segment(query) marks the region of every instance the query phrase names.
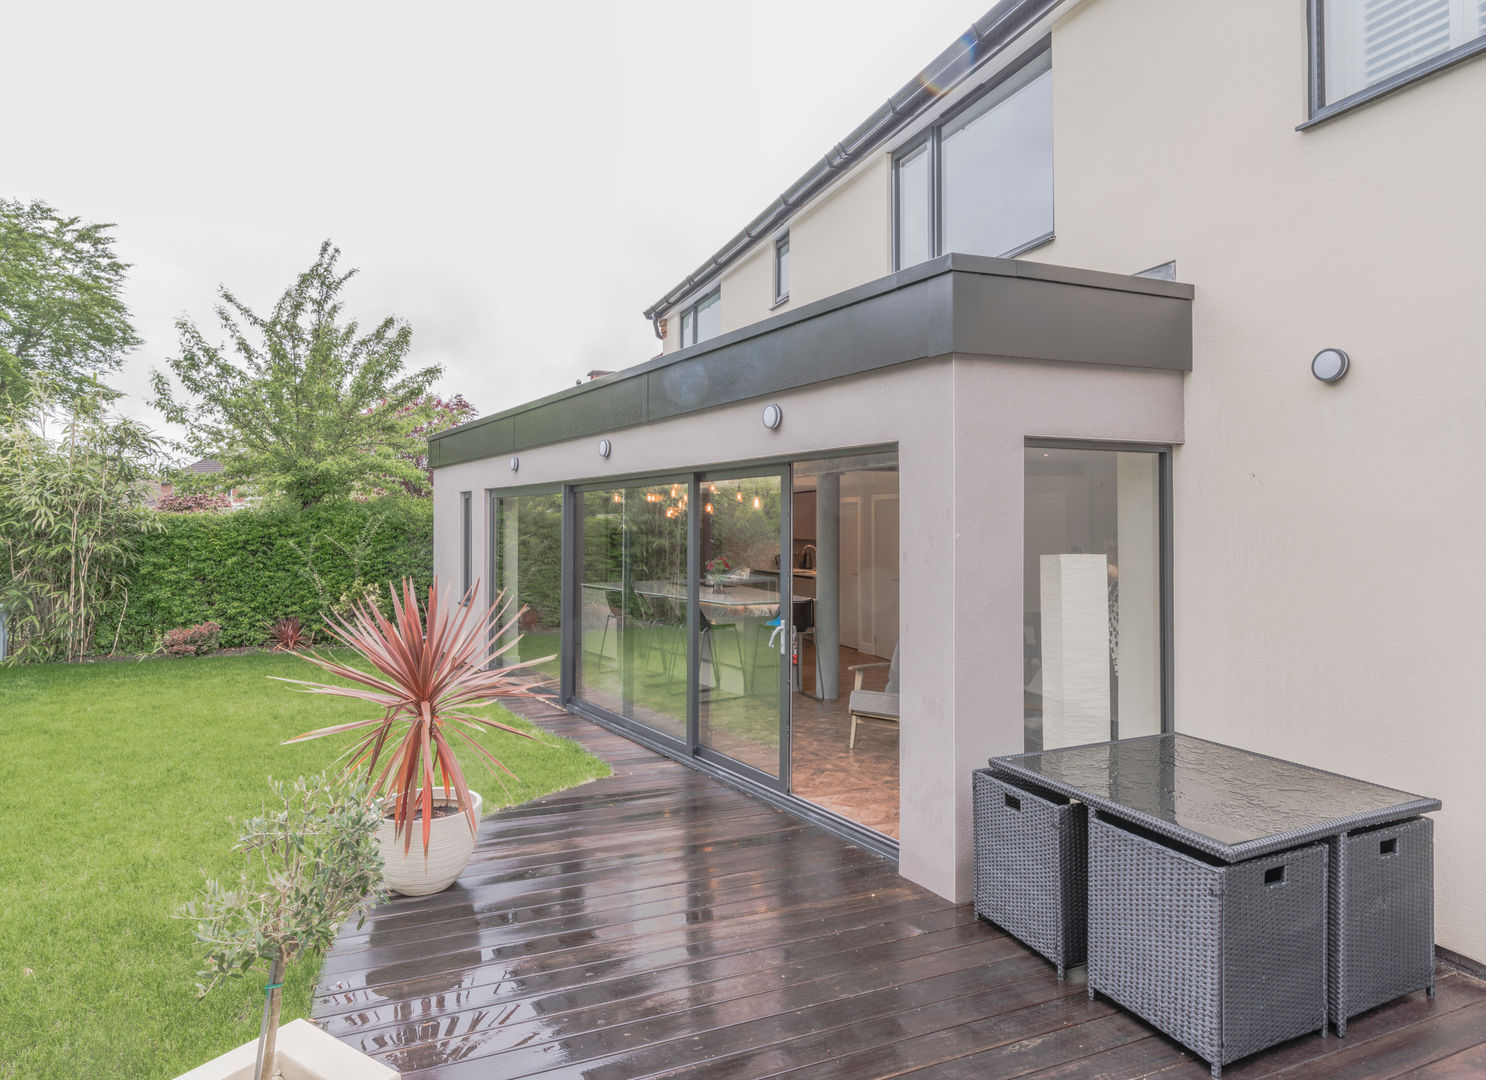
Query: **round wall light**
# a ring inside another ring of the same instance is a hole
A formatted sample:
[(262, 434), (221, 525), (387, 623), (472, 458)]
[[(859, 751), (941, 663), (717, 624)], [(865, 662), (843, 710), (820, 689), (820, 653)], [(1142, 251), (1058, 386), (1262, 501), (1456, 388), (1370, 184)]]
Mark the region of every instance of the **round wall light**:
[(1312, 374), (1319, 380), (1328, 383), (1335, 383), (1348, 373), (1350, 364), (1348, 354), (1343, 350), (1336, 348), (1325, 348), (1316, 354), (1311, 363)]
[(768, 430), (777, 430), (782, 424), (782, 408), (776, 404), (769, 404), (762, 411), (762, 423)]
[(598, 452), (600, 457), (604, 459), (608, 459), (612, 451), (612, 445), (609, 439), (605, 438), (599, 441), (598, 446)]
[(515, 472), (519, 471), (519, 457), (513, 455), (509, 460), (509, 465), (510, 471)]

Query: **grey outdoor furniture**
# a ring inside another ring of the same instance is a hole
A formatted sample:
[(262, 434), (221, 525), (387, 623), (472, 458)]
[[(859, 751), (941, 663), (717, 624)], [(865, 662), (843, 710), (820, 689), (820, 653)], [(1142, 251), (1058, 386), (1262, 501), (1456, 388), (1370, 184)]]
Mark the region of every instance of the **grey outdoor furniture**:
[(1331, 1022), (1345, 1035), (1347, 1017), (1413, 990), (1433, 991), (1432, 823), (1418, 815), (1441, 808), (1439, 801), (1184, 735), (1166, 734), (990, 759), (990, 772), (1000, 781), (1076, 801), (1089, 808), (1088, 922), (1088, 988), (1128, 1008), (1208, 1060), (1215, 1078), (1230, 1061)]
[(982, 768), (973, 774), (974, 822), (974, 903), (977, 916), (991, 921), (1053, 962), (1062, 981), (1067, 967), (1084, 963), (1086, 949), (1088, 832), (1086, 807), (1068, 798), (1015, 785)]

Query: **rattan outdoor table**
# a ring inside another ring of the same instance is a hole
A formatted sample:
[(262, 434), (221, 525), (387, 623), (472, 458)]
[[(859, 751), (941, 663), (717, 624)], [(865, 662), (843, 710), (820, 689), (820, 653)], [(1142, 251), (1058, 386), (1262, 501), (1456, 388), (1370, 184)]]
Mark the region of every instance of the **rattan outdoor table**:
[(1309, 1030), (1324, 1033), (1329, 1019), (1343, 1035), (1348, 1017), (1415, 989), (1433, 990), (1432, 821), (1419, 815), (1440, 809), (1440, 801), (1181, 734), (1165, 734), (990, 759), (990, 774), (1012, 785), (1077, 801), (1088, 808), (1088, 985), (1202, 1055), (1219, 1077), (1222, 1065)]

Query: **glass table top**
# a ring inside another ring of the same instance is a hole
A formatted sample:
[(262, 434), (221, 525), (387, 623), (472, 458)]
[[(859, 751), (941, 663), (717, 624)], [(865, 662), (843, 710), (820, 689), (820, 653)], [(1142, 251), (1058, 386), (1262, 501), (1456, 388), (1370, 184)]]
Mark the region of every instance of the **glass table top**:
[(1184, 840), (1219, 857), (1250, 856), (1365, 825), (1408, 817), (1441, 808), (1436, 800), (1181, 734), (1165, 734), (991, 759), (992, 771), (1007, 773)]

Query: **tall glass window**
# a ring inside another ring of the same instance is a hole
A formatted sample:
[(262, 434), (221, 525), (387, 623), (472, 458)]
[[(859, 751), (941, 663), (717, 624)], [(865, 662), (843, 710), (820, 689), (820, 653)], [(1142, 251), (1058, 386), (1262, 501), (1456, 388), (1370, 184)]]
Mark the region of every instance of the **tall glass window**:
[(953, 117), (931, 128), (921, 143), (895, 158), (895, 264), (900, 269), (942, 254), (960, 252), (1001, 257), (1014, 255), (1051, 236), (1053, 229), (1053, 154), (1052, 75), (1050, 51), (1042, 50)]
[(1156, 733), (1162, 726), (1160, 455), (1147, 452), (1029, 447), (1025, 453), (1024, 615), (1024, 710), (1026, 747), (1029, 751)]
[(945, 125), (941, 131), (942, 191), (942, 250), (997, 256), (1012, 252), (1053, 231), (1052, 72), (1047, 52), (1040, 61), (1028, 64), (989, 95)]
[(915, 265), (931, 257), (931, 215), (929, 175), (930, 147), (927, 141), (901, 157), (895, 163), (895, 174), (897, 246), (897, 264), (900, 268)]
[(576, 653), (575, 688), (578, 697), (677, 740), (685, 740), (687, 716), (687, 563), (689, 486), (688, 482), (644, 484), (589, 490), (579, 494), (581, 620)]
[(790, 271), (790, 238), (788, 232), (775, 242), (775, 302), (781, 302), (787, 299), (789, 295)]
[(493, 573), (497, 590), (502, 590), (509, 605), (507, 619), (521, 612), (511, 637), (520, 636), (512, 648), (501, 657), (501, 662), (514, 663), (552, 657), (534, 670), (555, 682), (558, 678), (562, 614), (562, 495), (558, 493), (503, 497), (497, 500)]

